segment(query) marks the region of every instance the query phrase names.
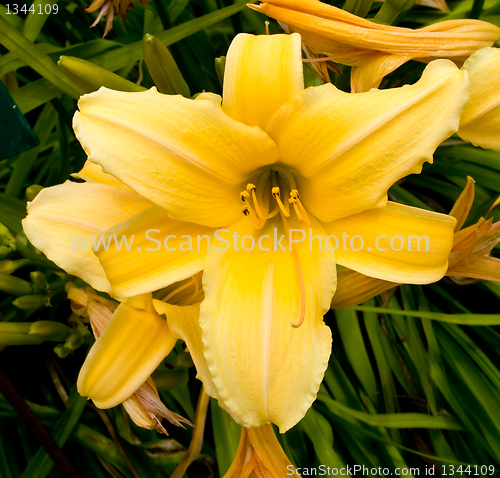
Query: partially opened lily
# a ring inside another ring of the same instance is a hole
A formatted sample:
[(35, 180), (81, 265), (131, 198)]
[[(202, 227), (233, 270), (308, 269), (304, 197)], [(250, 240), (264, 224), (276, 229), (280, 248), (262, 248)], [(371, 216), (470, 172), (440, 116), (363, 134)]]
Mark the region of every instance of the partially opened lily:
[[(387, 202), (387, 189), (404, 175), (418, 172), (440, 143), (458, 129), (459, 116), (467, 98), (467, 75), (445, 59), (431, 63), (417, 84), (389, 91), (372, 91), (362, 95), (348, 95), (329, 85), (303, 90), (300, 36), (296, 34), (259, 37), (238, 35), (229, 49), (225, 71), (223, 105), (219, 97), (205, 92), (194, 100), (160, 94), (153, 89), (142, 93), (124, 93), (103, 89), (81, 98), (74, 122), (75, 133), (91, 160), (154, 204), (105, 232), (107, 237), (134, 236), (133, 247), (128, 251), (113, 244), (96, 252), (116, 296), (131, 297), (146, 294), (187, 278), (202, 270), (205, 299), (201, 302), (198, 323), (206, 369), (205, 387), (242, 425), (253, 427), (272, 421), (284, 432), (300, 420), (314, 400), (330, 355), (331, 335), (321, 317), (329, 309), (336, 282), (336, 262), (381, 279), (422, 284), (438, 280), (446, 272), (455, 221), (452, 217)], [(371, 244), (379, 234), (426, 234), (429, 239), (429, 250), (393, 252), (369, 248), (355, 252), (352, 247), (335, 252), (325, 247), (327, 235), (341, 235), (362, 235)], [(105, 406), (115, 405), (133, 388), (127, 384), (144, 381), (150, 371), (143, 367), (101, 399)], [(111, 361), (106, 355), (90, 357), (82, 379), (92, 373), (94, 386), (99, 389), (99, 360)], [(296, 229), (294, 239), (310, 233), (313, 244), (304, 241), (288, 246), (288, 233)], [(141, 346), (142, 360), (147, 360), (147, 346)], [(176, 328), (167, 311), (169, 328)], [(250, 236), (234, 247), (235, 239)], [(274, 245), (274, 236), (287, 238)], [(155, 342), (154, 334), (141, 340)]]
[(354, 92), (366, 91), (378, 87), (385, 76), (406, 62), (412, 59), (425, 62), (438, 58), (447, 58), (453, 60), (459, 66), (472, 54), (481, 48), (491, 46), (500, 36), (500, 28), (485, 21), (464, 19), (439, 22), (417, 30), (375, 23), (316, 0), (263, 0), (260, 5), (248, 5), (253, 9), (279, 21), (300, 34), (305, 45), (335, 62), (352, 66), (351, 87)]

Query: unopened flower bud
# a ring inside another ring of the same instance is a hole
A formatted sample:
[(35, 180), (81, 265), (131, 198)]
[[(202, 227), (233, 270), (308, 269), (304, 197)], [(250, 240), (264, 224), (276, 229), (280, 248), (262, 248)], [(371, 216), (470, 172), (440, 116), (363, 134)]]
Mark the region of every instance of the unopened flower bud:
[(73, 334), (73, 329), (61, 323), (52, 321), (40, 321), (32, 323), (29, 333), (37, 335), (43, 337), (47, 340), (60, 341), (67, 339), (69, 335)]
[(30, 277), (32, 281), (34, 288), (34, 292), (39, 293), (45, 291), (49, 292), (49, 285), (46, 276), (40, 271), (34, 271), (30, 273)]
[(187, 97), (191, 96), (189, 88), (182, 75), (174, 59), (164, 44), (160, 40), (149, 34), (146, 34), (143, 39), (143, 56), (149, 71), (158, 89), (161, 93), (174, 95), (177, 94)]
[(78, 349), (84, 342), (84, 340), (81, 334), (77, 332), (74, 332), (67, 338), (64, 344), (65, 347), (72, 351)]
[(58, 68), (72, 81), (86, 90), (86, 91), (91, 92), (98, 90), (102, 86), (118, 91), (135, 92), (145, 91), (147, 89), (90, 62), (79, 58), (68, 56), (61, 56), (57, 64)]
[(0, 273), (0, 291), (6, 292), (15, 296), (21, 296), (28, 295), (33, 293), (33, 288), (31, 284), (26, 281), (11, 275)]
[(215, 69), (219, 80), (221, 85), (223, 85), (224, 71), (225, 73), (226, 57), (222, 56), (215, 59)]
[(27, 188), (25, 192), (25, 196), (28, 201), (33, 201), (38, 194), (43, 188), (43, 186), (37, 184), (33, 184)]

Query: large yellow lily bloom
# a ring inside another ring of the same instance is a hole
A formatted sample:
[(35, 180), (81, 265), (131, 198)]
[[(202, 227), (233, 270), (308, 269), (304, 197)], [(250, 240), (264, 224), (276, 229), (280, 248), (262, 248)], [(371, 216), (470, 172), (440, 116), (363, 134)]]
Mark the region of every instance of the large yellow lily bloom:
[(378, 87), (385, 76), (406, 62), (412, 59), (425, 62), (438, 58), (447, 58), (453, 60), (459, 66), (472, 54), (481, 48), (491, 46), (500, 36), (500, 28), (484, 21), (466, 19), (439, 22), (417, 30), (378, 24), (316, 0), (262, 0), (261, 5), (249, 5), (249, 7), (279, 21), (301, 34), (305, 45), (336, 62), (352, 66), (351, 85), (353, 92), (367, 91)]
[[(185, 337), (207, 391), (241, 424), (251, 428), (271, 421), (284, 432), (300, 420), (313, 402), (328, 363), (331, 347), (331, 332), (322, 319), (335, 292), (337, 263), (380, 279), (418, 284), (436, 281), (445, 274), (456, 219), (387, 201), (387, 189), (402, 177), (420, 171), (423, 163), (430, 160), (436, 147), (458, 129), (460, 114), (467, 100), (468, 76), (447, 60), (432, 62), (415, 85), (357, 95), (343, 93), (330, 84), (303, 90), (300, 35), (255, 36), (241, 34), (233, 42), (227, 56), (223, 98), (205, 92), (194, 100), (160, 94), (154, 89), (139, 93), (125, 93), (103, 89), (82, 97), (74, 121), (75, 133), (91, 160), (153, 204), (106, 231), (106, 237), (134, 236), (134, 247), (127, 251), (114, 245), (96, 252), (115, 295), (132, 297), (168, 286), (203, 270), (204, 299), (200, 306), (181, 307), (182, 313), (169, 312), (164, 303), (153, 301), (157, 313), (166, 315), (171, 332)], [(429, 250), (395, 252), (382, 240), (377, 248), (327, 250), (326, 236), (344, 234), (361, 236), (372, 245), (378, 235), (427, 235)], [(143, 383), (151, 369), (143, 367), (130, 379), (122, 374), (119, 390), (108, 390), (100, 401), (110, 407), (123, 400), (137, 383)], [(213, 238), (220, 227), (232, 245), (226, 250), (196, 246), (196, 236)], [(85, 366), (94, 390), (99, 388), (99, 361), (112, 361), (94, 354)], [(298, 229), (311, 236), (311, 248), (306, 240), (288, 247), (288, 231)], [(156, 342), (155, 333), (141, 335), (140, 357), (147, 361), (147, 344)], [(247, 235), (246, 248), (252, 241), (259, 246), (247, 251), (233, 247), (233, 237)], [(287, 237), (282, 244), (273, 248), (273, 235)], [(126, 346), (125, 333), (116, 333), (121, 346)], [(84, 206), (84, 221), (95, 221)], [(158, 249), (148, 236), (160, 241)]]

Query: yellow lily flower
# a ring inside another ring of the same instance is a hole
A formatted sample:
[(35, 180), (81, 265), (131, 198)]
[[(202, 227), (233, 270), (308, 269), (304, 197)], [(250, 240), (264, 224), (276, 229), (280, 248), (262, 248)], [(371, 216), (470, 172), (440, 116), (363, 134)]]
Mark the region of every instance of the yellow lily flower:
[(500, 151), (500, 87), (500, 48), (484, 48), (471, 56), (464, 64), (464, 68), (468, 71), (470, 80), (470, 100), (464, 109), (458, 133), (463, 139), (477, 146)]
[[(335, 290), (337, 263), (381, 279), (414, 283), (430, 283), (444, 276), (452, 243), (455, 218), (387, 202), (387, 188), (405, 175), (418, 172), (439, 144), (457, 130), (460, 113), (467, 99), (467, 75), (445, 59), (431, 63), (415, 85), (357, 95), (345, 94), (329, 84), (304, 90), (299, 34), (256, 37), (238, 34), (228, 52), (224, 82), (223, 105), (219, 97), (205, 92), (194, 100), (160, 94), (154, 89), (139, 93), (125, 93), (103, 89), (82, 97), (74, 121), (75, 133), (91, 160), (148, 200), (155, 204), (106, 231), (105, 238), (134, 235), (134, 247), (127, 251), (113, 244), (96, 252), (116, 296), (131, 297), (154, 291), (189, 277), (203, 269), (204, 300), (198, 305), (180, 307), (153, 300), (156, 313), (167, 313), (169, 329), (176, 335), (180, 315), (168, 312), (169, 306), (182, 309), (199, 335), (188, 339), (198, 344), (188, 348), (202, 362), (205, 388), (242, 424), (252, 428), (272, 421), (284, 432), (300, 420), (314, 400), (330, 355), (331, 333), (322, 320)], [(429, 251), (336, 250), (320, 249), (316, 244), (330, 235), (341, 237), (343, 232), (373, 242), (378, 234), (426, 234), (429, 240)], [(146, 372), (139, 362), (147, 359), (147, 347), (133, 337), (129, 355), (139, 368), (132, 378), (123, 376), (116, 393), (106, 394), (105, 404), (110, 407), (130, 391)], [(311, 234), (312, 248), (305, 242), (273, 247), (273, 236), (287, 236), (293, 228)], [(226, 230), (217, 239), (250, 236), (242, 248), (205, 246), (221, 227)], [(111, 363), (104, 353), (90, 357), (82, 379), (91, 374), (93, 387), (98, 388), (101, 361)], [(115, 330), (121, 347), (126, 347), (127, 334), (135, 334), (127, 325), (127, 333)], [(156, 331), (140, 337), (145, 344), (154, 343)], [(204, 237), (201, 248), (196, 248), (196, 236)], [(109, 333), (110, 350), (116, 348)], [(245, 251), (252, 242), (258, 247)]]
[(249, 5), (249, 7), (279, 21), (300, 34), (305, 45), (335, 62), (352, 66), (351, 77), (351, 87), (353, 92), (362, 92), (378, 87), (385, 76), (412, 58), (426, 63), (436, 58), (448, 58), (460, 66), (470, 55), (482, 48), (491, 46), (500, 36), (500, 28), (485, 21), (464, 19), (439, 22), (417, 30), (380, 24), (375, 23), (316, 0), (265, 0), (259, 5)]
[(268, 423), (260, 427), (251, 429), (242, 427), (240, 442), (236, 455), (230, 468), (223, 478), (279, 478), (287, 476), (300, 476), (286, 456), (279, 443), (272, 428)]

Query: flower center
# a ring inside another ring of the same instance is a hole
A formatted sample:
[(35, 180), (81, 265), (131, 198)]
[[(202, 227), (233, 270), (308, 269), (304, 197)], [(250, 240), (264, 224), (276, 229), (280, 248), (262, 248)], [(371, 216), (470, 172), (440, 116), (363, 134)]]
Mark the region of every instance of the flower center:
[[(260, 229), (265, 225), (266, 221), (280, 214), (288, 237), (289, 231), (288, 219), (291, 215), (291, 205), (297, 217), (308, 226), (312, 226), (310, 219), (301, 201), (300, 196), (294, 177), (288, 170), (273, 166), (273, 168), (266, 171), (260, 176), (256, 186), (252, 183), (248, 183), (246, 189), (240, 193), (240, 197), (243, 202), (242, 211), (245, 216), (249, 217), (256, 229)], [(290, 323), (292, 327), (297, 328), (301, 326), (305, 317), (305, 285), (301, 266), (297, 249), (292, 245), (291, 251), (298, 277), (300, 293), (300, 311), (298, 320)]]
[(311, 227), (311, 221), (300, 199), (300, 195), (293, 175), (285, 169), (273, 167), (262, 174), (256, 186), (252, 183), (248, 183), (246, 189), (240, 193), (240, 197), (243, 202), (242, 211), (244, 215), (250, 218), (255, 228), (260, 229), (264, 226), (267, 220), (273, 217), (280, 213), (286, 229), (288, 230), (288, 224), (286, 218), (290, 218), (292, 205), (298, 219)]

